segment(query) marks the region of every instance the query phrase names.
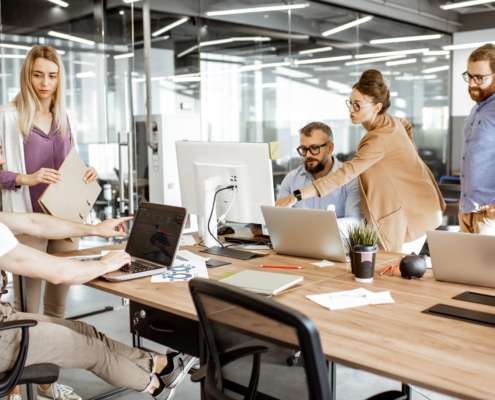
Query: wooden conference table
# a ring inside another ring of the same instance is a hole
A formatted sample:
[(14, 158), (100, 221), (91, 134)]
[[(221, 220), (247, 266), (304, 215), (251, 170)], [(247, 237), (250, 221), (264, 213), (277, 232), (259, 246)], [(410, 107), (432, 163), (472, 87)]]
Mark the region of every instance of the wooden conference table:
[[(430, 269), (421, 280), (402, 279), (399, 272), (394, 276), (378, 274), (389, 264), (399, 264), (402, 254), (378, 252), (374, 279), (373, 283), (356, 283), (350, 271), (350, 264), (344, 263), (322, 268), (312, 265), (316, 260), (279, 255), (271, 251), (267, 256), (246, 261), (213, 256), (232, 264), (208, 269), (210, 279), (218, 280), (225, 274), (260, 268), (260, 264), (301, 265), (303, 269), (282, 272), (305, 275), (302, 283), (276, 296), (274, 300), (299, 310), (311, 318), (318, 327), (325, 356), (328, 360), (388, 377), (407, 384), (416, 385), (462, 399), (493, 399), (495, 392), (495, 380), (492, 375), (495, 370), (495, 328), (428, 314), (421, 311), (440, 303), (495, 314), (495, 308), (486, 305), (451, 299), (456, 295), (469, 291), (495, 296), (495, 290), (486, 288), (435, 281)], [(186, 282), (162, 283), (151, 283), (149, 277), (129, 281), (114, 283), (98, 279), (89, 282), (88, 286), (130, 299), (131, 331), (143, 337), (198, 356), (199, 340), (197, 318)], [(390, 291), (395, 303), (365, 306), (331, 311), (307, 299), (306, 295), (354, 289), (361, 286), (375, 292)], [(201, 246), (186, 246), (181, 248), (203, 255)], [(91, 254), (102, 250), (98, 248), (82, 250), (77, 254)]]

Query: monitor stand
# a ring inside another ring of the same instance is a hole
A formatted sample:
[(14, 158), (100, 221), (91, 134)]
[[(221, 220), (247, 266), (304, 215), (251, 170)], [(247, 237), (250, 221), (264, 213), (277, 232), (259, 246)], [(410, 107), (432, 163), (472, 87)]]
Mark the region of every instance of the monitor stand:
[(251, 252), (228, 248), (219, 245), (220, 243), (217, 238), (217, 220), (215, 199), (215, 195), (218, 186), (221, 183), (219, 178), (215, 177), (204, 179), (203, 183), (204, 195), (203, 221), (199, 221), (199, 226), (203, 228), (203, 232), (200, 232), (203, 242), (207, 248), (201, 252), (244, 260), (246, 260), (261, 256)]

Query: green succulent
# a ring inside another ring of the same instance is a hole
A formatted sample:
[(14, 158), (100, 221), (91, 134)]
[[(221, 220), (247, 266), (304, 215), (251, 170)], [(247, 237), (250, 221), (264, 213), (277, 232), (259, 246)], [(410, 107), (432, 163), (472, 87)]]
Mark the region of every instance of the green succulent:
[(347, 232), (347, 236), (345, 239), (345, 245), (348, 251), (352, 250), (354, 245), (376, 245), (378, 241), (379, 237), (379, 231), (377, 227), (363, 219), (362, 219), (359, 224), (352, 224), (348, 226)]

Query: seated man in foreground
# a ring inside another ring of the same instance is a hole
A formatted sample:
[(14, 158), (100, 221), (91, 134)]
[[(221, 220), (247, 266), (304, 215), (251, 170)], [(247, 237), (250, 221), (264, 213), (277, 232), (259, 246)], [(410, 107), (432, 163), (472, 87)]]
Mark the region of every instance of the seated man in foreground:
[[(297, 149), (299, 155), (303, 157), (303, 164), (287, 174), (282, 182), (278, 196), (280, 198), (287, 196), (294, 193), (297, 199), (297, 190), (308, 185), (317, 179), (332, 173), (342, 166), (341, 162), (332, 155), (334, 148), (333, 134), (329, 126), (320, 122), (312, 122), (300, 129), (300, 145)], [(359, 187), (357, 179), (353, 179), (348, 183), (324, 196), (298, 201), (294, 207), (326, 210), (330, 208), (335, 210), (339, 227), (342, 235), (347, 237), (347, 227), (351, 224), (358, 224), (363, 217), (361, 206)]]
[[(29, 329), (29, 347), (26, 364), (53, 363), (62, 368), (76, 368), (88, 370), (112, 385), (149, 393), (156, 399), (164, 400), (169, 398), (195, 361), (194, 357), (172, 353), (165, 355), (147, 352), (110, 339), (90, 325), (80, 321), (59, 319), (36, 314), (16, 312), (10, 303), (0, 302), (0, 320), (4, 321), (30, 319), (38, 321), (38, 325)], [(14, 235), (25, 234), (40, 238), (59, 239), (70, 237), (93, 236), (111, 237), (115, 236), (124, 237), (126, 230), (124, 223), (132, 218), (109, 219), (97, 225), (91, 225), (72, 222), (41, 214), (0, 213), (0, 269), (16, 274), (42, 279), (55, 284), (63, 283), (80, 284), (117, 269), (130, 262), (130, 255), (122, 251), (114, 251), (107, 254), (97, 261), (79, 261), (67, 258), (56, 257), (23, 245), (18, 242)], [(0, 371), (7, 371), (12, 367), (18, 351), (20, 339), (20, 329), (4, 331), (0, 338), (1, 351), (0, 362)]]

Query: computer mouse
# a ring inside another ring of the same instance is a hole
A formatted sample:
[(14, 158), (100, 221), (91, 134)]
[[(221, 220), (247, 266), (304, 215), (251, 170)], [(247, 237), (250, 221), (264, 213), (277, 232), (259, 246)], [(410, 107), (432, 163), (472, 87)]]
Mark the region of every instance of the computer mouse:
[(222, 226), (217, 228), (217, 235), (220, 235), (231, 234), (235, 233), (235, 231), (232, 227), (228, 226)]

